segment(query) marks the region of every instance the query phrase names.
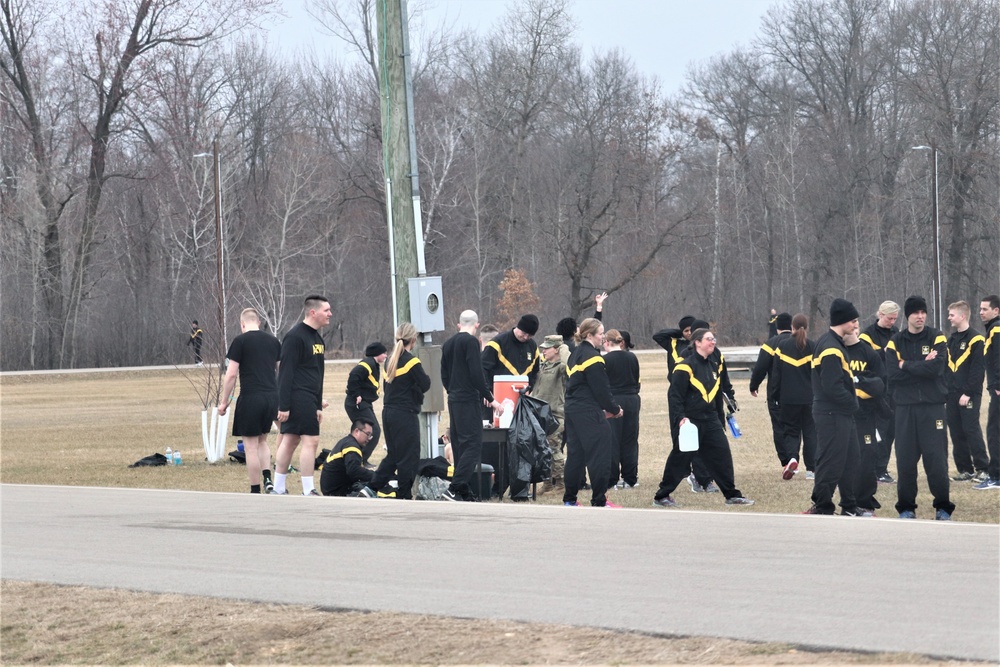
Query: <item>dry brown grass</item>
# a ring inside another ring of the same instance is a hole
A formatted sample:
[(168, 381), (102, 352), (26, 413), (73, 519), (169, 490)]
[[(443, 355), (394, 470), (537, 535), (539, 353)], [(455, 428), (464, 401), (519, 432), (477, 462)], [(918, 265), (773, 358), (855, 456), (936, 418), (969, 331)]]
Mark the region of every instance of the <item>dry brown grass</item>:
[(159, 595), (127, 591), (65, 587), (4, 581), (0, 590), (2, 602), (3, 665), (14, 664), (476, 664), (770, 664), (774, 665), (841, 664), (943, 664), (914, 654), (859, 653), (846, 651), (813, 651), (792, 645), (691, 637), (663, 637), (586, 628), (496, 620), (485, 621), (405, 614), (344, 612), (173, 595)]
[[(496, 664), (720, 664), (934, 663), (918, 655), (812, 651), (789, 644), (760, 644), (708, 638), (670, 638), (569, 627), (382, 613), (349, 613), (211, 599), (4, 581), (0, 590), (0, 663), (5, 664)], [(200, 403), (181, 370), (3, 377), (0, 389), (0, 478), (7, 483), (159, 488), (246, 492), (245, 467), (233, 463), (206, 464), (200, 442)], [(746, 380), (736, 383), (743, 402), (740, 418), (746, 436), (732, 443), (738, 486), (758, 503), (750, 508), (726, 508), (719, 494), (691, 494), (684, 484), (676, 493), (685, 508), (761, 512), (799, 512), (808, 505), (810, 486), (804, 478), (782, 483), (768, 433), (769, 425), (763, 400), (747, 397)], [(611, 492), (613, 501), (631, 507), (649, 507), (666, 455), (665, 365), (660, 357), (643, 356), (643, 408), (639, 489)], [(999, 522), (1000, 494), (973, 491), (970, 484), (952, 484), (952, 496), (958, 507), (955, 520)], [(324, 429), (329, 443), (349, 428), (339, 402), (350, 364), (331, 364), (327, 371), (330, 407)], [(133, 461), (167, 447), (182, 449), (184, 466), (128, 469)], [(932, 506), (922, 478), (919, 503), (925, 518)], [(894, 502), (894, 487), (881, 487), (880, 497), (887, 508)], [(539, 503), (560, 503), (558, 496), (542, 496)]]
[[(3, 482), (246, 492), (247, 486), (244, 466), (226, 463), (207, 464), (201, 445), (200, 403), (184, 374), (195, 371), (168, 370), (145, 372), (18, 376), (5, 376), (2, 381), (2, 422), (0, 428)], [(811, 484), (801, 474), (789, 482), (781, 481), (763, 398), (750, 398), (746, 379), (735, 381), (741, 404), (739, 417), (745, 436), (731, 441), (738, 488), (757, 502), (752, 508), (725, 508), (740, 512), (798, 513), (808, 507)], [(612, 501), (628, 507), (649, 507), (662, 471), (668, 445), (665, 364), (659, 355), (643, 355), (643, 404), (640, 443), (640, 488), (610, 492)], [(952, 500), (958, 505), (954, 520), (1000, 523), (1000, 493), (975, 491), (968, 482), (951, 484)], [(325, 443), (333, 443), (350, 429), (340, 404), (350, 364), (338, 363), (327, 367), (327, 396), (331, 402), (324, 424)], [(127, 465), (153, 452), (162, 452), (168, 447), (182, 449), (184, 466), (129, 469)], [(721, 494), (694, 494), (682, 483), (675, 496), (685, 509), (723, 509)], [(932, 518), (931, 498), (921, 470), (919, 485), (919, 516)], [(880, 486), (881, 515), (894, 516), (895, 486)], [(561, 502), (559, 496), (550, 494), (537, 500), (545, 504)], [(235, 449), (235, 439), (230, 438), (228, 450)], [(297, 480), (289, 488), (297, 490)]]

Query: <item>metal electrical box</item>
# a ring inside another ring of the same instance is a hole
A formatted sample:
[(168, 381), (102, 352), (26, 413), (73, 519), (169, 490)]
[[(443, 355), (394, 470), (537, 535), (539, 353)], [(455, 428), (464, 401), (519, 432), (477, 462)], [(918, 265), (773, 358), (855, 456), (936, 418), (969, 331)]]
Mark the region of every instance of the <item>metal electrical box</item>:
[(445, 328), (442, 294), (442, 280), (440, 276), (420, 277), (408, 279), (411, 321), (420, 333), (427, 333), (444, 330)]

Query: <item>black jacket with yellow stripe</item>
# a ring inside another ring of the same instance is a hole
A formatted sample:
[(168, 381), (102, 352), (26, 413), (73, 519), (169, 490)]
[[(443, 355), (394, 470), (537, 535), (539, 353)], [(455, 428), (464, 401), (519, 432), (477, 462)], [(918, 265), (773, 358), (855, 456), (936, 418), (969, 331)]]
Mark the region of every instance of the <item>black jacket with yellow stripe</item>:
[(565, 412), (584, 412), (589, 410), (600, 409), (613, 414), (618, 414), (622, 408), (615, 402), (610, 389), (610, 384), (604, 360), (599, 351), (587, 341), (582, 341), (571, 354), (567, 364), (567, 379), (565, 399)]
[[(749, 388), (751, 392), (757, 391), (761, 383), (770, 376), (777, 347), (781, 342), (790, 336), (790, 332), (784, 331), (772, 337), (761, 346), (756, 363), (752, 371)], [(768, 378), (767, 399), (776, 403), (778, 399), (777, 387), (772, 380)]]
[(894, 326), (890, 328), (884, 328), (878, 325), (878, 320), (877, 320), (863, 330), (859, 337), (861, 341), (865, 342), (877, 352), (885, 363), (885, 349), (891, 339), (899, 330)]
[[(993, 392), (1000, 391), (1000, 318), (995, 318), (985, 324), (985, 343), (984, 347), (986, 382), (988, 390)], [(991, 394), (991, 398), (996, 394)]]
[(349, 373), (346, 389), (345, 407), (349, 410), (359, 406), (356, 398), (360, 395), (362, 404), (367, 403), (369, 408), (379, 398), (380, 392), (379, 382), (381, 369), (373, 357), (365, 357)]
[(323, 465), (320, 480), (320, 488), (324, 496), (346, 496), (356, 482), (369, 482), (373, 477), (373, 471), (366, 469), (363, 464), (363, 456), (361, 446), (353, 436), (349, 434), (340, 440), (328, 454)]
[(492, 386), (495, 375), (504, 375), (527, 376), (529, 386), (533, 386), (538, 370), (539, 355), (535, 341), (531, 339), (523, 343), (517, 340), (512, 329), (499, 334), (488, 343), (483, 350), (481, 355), (483, 371), (488, 384)]
[(713, 354), (706, 359), (696, 352), (692, 352), (675, 368), (668, 392), (669, 414), (673, 428), (677, 428), (681, 420), (685, 417), (693, 421), (702, 421), (717, 420), (722, 407), (723, 378), (720, 369), (720, 358)]
[(949, 358), (948, 364), (949, 368), (948, 381), (949, 393), (954, 396), (966, 395), (972, 397), (977, 397), (981, 396), (985, 371), (984, 336), (970, 328), (963, 332), (954, 331), (948, 340)]
[(819, 338), (813, 351), (812, 368), (813, 412), (831, 412), (847, 415), (853, 415), (859, 407), (855, 389), (853, 375), (850, 369), (847, 353), (842, 338), (830, 329)]
[(385, 383), (384, 407), (389, 407), (414, 413), (419, 413), (422, 405), (425, 392), (430, 388), (431, 380), (423, 368), (419, 359), (406, 350), (402, 350), (398, 360), (395, 375), (391, 382), (387, 375)]
[(855, 392), (859, 402), (859, 410), (855, 418), (870, 417), (877, 415), (878, 405), (886, 393), (885, 367), (880, 354), (868, 343), (860, 340), (853, 345), (846, 346), (849, 366), (856, 380), (855, 385)]
[[(947, 381), (946, 372), (949, 362), (947, 341), (943, 333), (932, 327), (926, 327), (919, 333), (911, 333), (906, 329), (894, 335), (886, 348), (886, 366), (888, 379), (896, 404), (903, 405), (945, 403), (947, 395)], [(936, 357), (930, 361), (925, 359), (932, 351), (936, 351)], [(900, 359), (904, 363), (900, 369)]]
[(688, 352), (690, 344), (689, 340), (683, 337), (682, 330), (674, 328), (670, 328), (659, 331), (653, 335), (653, 340), (665, 350), (668, 352), (668, 381), (672, 380), (673, 374), (677, 364), (682, 362)]
[(772, 368), (768, 386), (769, 396), (773, 385), (777, 402), (781, 404), (794, 405), (809, 405), (813, 403), (812, 366), (816, 344), (807, 338), (804, 346), (800, 351), (794, 338), (790, 335), (778, 343), (772, 358)]

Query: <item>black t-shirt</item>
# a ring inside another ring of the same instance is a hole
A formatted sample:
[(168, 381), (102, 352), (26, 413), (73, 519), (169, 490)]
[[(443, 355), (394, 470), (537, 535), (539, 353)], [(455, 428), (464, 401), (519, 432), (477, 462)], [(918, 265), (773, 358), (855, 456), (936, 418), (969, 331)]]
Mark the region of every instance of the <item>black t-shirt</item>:
[(318, 331), (301, 321), (285, 335), (281, 345), (280, 363), (278, 380), (279, 390), (279, 411), (289, 411), (293, 402), (300, 403), (304, 401), (315, 402), (315, 410), (321, 410), (324, 374), (324, 363), (325, 345)]
[(280, 352), (280, 343), (276, 337), (263, 331), (249, 331), (239, 335), (232, 341), (226, 357), (239, 364), (239, 376), (241, 391), (246, 392), (272, 393), (277, 391), (276, 368)]

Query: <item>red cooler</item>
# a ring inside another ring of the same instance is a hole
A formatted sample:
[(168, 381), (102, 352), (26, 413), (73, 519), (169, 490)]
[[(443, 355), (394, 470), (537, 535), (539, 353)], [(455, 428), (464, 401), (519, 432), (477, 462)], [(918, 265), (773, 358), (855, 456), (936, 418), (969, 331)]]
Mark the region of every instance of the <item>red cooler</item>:
[(499, 417), (494, 416), (494, 427), (503, 428), (508, 428), (512, 422), (513, 414), (519, 398), (519, 392), (528, 387), (528, 376), (498, 375), (494, 377), (493, 391), (494, 397), (505, 409)]

